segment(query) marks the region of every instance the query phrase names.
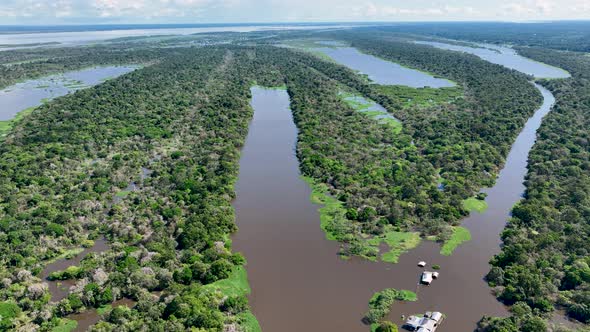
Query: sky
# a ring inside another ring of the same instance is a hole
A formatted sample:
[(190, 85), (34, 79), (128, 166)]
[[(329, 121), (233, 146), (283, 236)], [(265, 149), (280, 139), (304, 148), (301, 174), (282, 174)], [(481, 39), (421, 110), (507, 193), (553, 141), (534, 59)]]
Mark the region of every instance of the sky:
[(0, 24), (33, 25), (45, 24), (49, 25), (58, 24), (183, 23), (301, 22), (404, 21), (524, 21), (590, 19), (590, 0), (382, 0), (190, 0), (0, 0)]

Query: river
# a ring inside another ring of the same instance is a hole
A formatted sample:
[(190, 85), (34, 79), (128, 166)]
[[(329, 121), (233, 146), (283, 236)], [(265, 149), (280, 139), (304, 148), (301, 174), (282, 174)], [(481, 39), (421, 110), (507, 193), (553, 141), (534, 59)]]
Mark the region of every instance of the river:
[(562, 69), (550, 66), (518, 55), (516, 51), (509, 47), (490, 44), (476, 43), (472, 45), (480, 47), (471, 47), (440, 42), (420, 41), (416, 41), (417, 44), (429, 45), (434, 47), (473, 54), (487, 61), (501, 65), (533, 76), (537, 78), (565, 78), (570, 76), (568, 72)]
[[(433, 310), (443, 312), (447, 317), (438, 332), (472, 331), (483, 315), (508, 316), (507, 308), (495, 299), (483, 278), (489, 270), (489, 259), (499, 251), (500, 240), (499, 235), (509, 217), (510, 208), (522, 198), (528, 153), (533, 145), (543, 116), (549, 112), (554, 99), (549, 91), (537, 85), (544, 98), (543, 104), (528, 121), (515, 141), (494, 187), (482, 190), (487, 193), (488, 210), (483, 214), (474, 213), (462, 222), (471, 232), (473, 240), (458, 247), (452, 256), (441, 256), (439, 243), (425, 241), (417, 248), (401, 256), (398, 264), (376, 263), (356, 258), (345, 261), (337, 256), (338, 244), (326, 240), (320, 226), (318, 207), (309, 201), (311, 190), (301, 178), (295, 152), (297, 133), (289, 107), (289, 98), (286, 91), (252, 88), (252, 106), (255, 111), (240, 161), (239, 179), (236, 185), (237, 198), (234, 203), (239, 230), (233, 240), (235, 250), (243, 252), (248, 260), (247, 269), (252, 290), (251, 301), (252, 309), (264, 331), (366, 331), (370, 328), (361, 322), (368, 307), (368, 301), (374, 292), (390, 287), (415, 291), (418, 295), (418, 302), (394, 304), (389, 319), (401, 325), (401, 317)], [(431, 286), (419, 286), (418, 282), (422, 269), (416, 263), (423, 260), (428, 263), (427, 268), (434, 264), (441, 265), (440, 276)]]

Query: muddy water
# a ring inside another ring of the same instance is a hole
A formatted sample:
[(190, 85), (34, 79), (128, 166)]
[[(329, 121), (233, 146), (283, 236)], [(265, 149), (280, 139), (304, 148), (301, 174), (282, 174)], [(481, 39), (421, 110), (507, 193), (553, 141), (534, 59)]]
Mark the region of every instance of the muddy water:
[[(81, 332), (86, 331), (92, 326), (102, 320), (103, 315), (98, 314), (97, 309), (92, 309), (81, 313), (73, 314), (67, 317), (69, 319), (75, 320), (78, 324), (72, 332)], [(125, 306), (130, 308), (134, 306), (136, 302), (134, 300), (123, 298), (116, 301), (111, 304), (112, 308), (119, 306)]]
[[(418, 293), (419, 301), (412, 303), (396, 303), (389, 318), (401, 325), (401, 316), (434, 310), (446, 313), (447, 317), (439, 332), (473, 331), (478, 320), (484, 315), (507, 316), (507, 309), (495, 299), (483, 278), (489, 269), (488, 261), (499, 249), (499, 234), (504, 226), (511, 208), (521, 197), (528, 153), (534, 142), (541, 119), (550, 109), (554, 99), (547, 90), (539, 87), (545, 98), (544, 104), (528, 122), (514, 144), (496, 185), (487, 191), (489, 208), (485, 214), (474, 214), (465, 220), (463, 225), (471, 230), (473, 240), (459, 247), (451, 257), (439, 255), (440, 245), (425, 240), (418, 248), (401, 256), (399, 264), (374, 263), (355, 258), (345, 261), (337, 257), (338, 243), (326, 241), (319, 225), (318, 206), (309, 202), (310, 188), (301, 180), (295, 153), (297, 133), (289, 108), (289, 98), (285, 91), (254, 88), (252, 104), (255, 112), (240, 162), (240, 171), (235, 205), (239, 230), (234, 239), (235, 250), (243, 252), (248, 260), (247, 268), (252, 289), (251, 305), (264, 331), (367, 331), (368, 327), (362, 323), (363, 314), (367, 309), (368, 300), (374, 292), (389, 287), (412, 290)], [(430, 286), (418, 286), (421, 269), (415, 265), (420, 259), (441, 266), (439, 279)]]
[(52, 281), (48, 280), (49, 275), (53, 272), (65, 270), (67, 267), (79, 265), (83, 258), (90, 253), (98, 253), (103, 252), (109, 249), (109, 245), (105, 238), (101, 238), (96, 240), (93, 246), (89, 248), (85, 248), (82, 252), (70, 259), (59, 259), (54, 262), (47, 265), (41, 273), (40, 278), (48, 284), (49, 291), (51, 295), (51, 302), (58, 302), (68, 296), (70, 287), (75, 285), (76, 280), (58, 280)]
[(414, 314), (429, 310), (441, 311), (448, 316), (440, 331), (472, 331), (482, 314), (507, 315), (506, 309), (490, 294), (490, 289), (482, 278), (489, 270), (488, 260), (500, 250), (499, 246), (501, 242), (499, 235), (504, 227), (512, 206), (521, 199), (525, 189), (523, 182), (526, 172), (528, 153), (536, 140), (536, 131), (539, 127), (543, 118), (549, 111), (555, 100), (549, 91), (537, 85), (544, 98), (543, 106), (529, 119), (513, 145), (504, 168), (500, 173), (495, 186), (484, 190), (487, 194), (488, 210), (482, 214), (474, 213), (462, 222), (471, 232), (473, 240), (458, 247), (451, 257), (442, 256), (437, 254), (438, 247), (435, 243), (427, 242), (400, 259), (400, 264), (410, 266), (419, 258), (424, 258), (428, 263), (441, 265), (441, 277), (430, 286), (419, 286), (418, 291), (419, 302), (413, 303), (396, 303), (389, 318), (401, 324), (400, 314)]
[[(58, 302), (68, 296), (70, 288), (76, 284), (77, 279), (51, 281), (48, 278), (52, 272), (61, 271), (71, 266), (75, 266), (80, 265), (81, 261), (90, 253), (100, 253), (108, 250), (110, 246), (105, 238), (101, 238), (96, 240), (93, 246), (85, 249), (71, 259), (59, 259), (52, 263), (47, 265), (41, 273), (40, 278), (48, 284), (48, 288), (50, 293), (52, 302)], [(95, 324), (102, 319), (102, 315), (99, 314), (96, 309), (92, 308), (80, 313), (72, 314), (66, 317), (77, 322), (78, 326), (71, 332), (78, 332), (87, 331), (89, 327)], [(133, 307), (136, 302), (130, 299), (124, 298), (112, 302), (111, 307), (123, 306)]]

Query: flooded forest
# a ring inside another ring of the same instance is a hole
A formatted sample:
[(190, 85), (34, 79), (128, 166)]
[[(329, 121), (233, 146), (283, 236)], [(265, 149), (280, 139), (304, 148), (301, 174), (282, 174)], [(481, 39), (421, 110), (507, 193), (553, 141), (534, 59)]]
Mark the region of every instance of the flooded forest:
[(505, 41), (490, 43), (489, 36), (475, 32), (467, 36), (423, 24), (410, 28), (392, 26), (283, 30), (208, 31), (187, 35), (141, 35), (86, 44), (27, 46), (0, 50), (0, 255), (0, 330), (33, 331), (382, 331), (415, 330), (433, 332), (587, 331), (590, 323), (590, 136), (590, 57), (581, 52), (566, 51), (561, 43), (541, 45)]

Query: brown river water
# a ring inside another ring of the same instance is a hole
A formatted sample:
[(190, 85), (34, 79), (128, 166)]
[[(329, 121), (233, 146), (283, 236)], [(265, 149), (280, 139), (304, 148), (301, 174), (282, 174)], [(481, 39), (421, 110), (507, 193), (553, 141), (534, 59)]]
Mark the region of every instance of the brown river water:
[[(241, 157), (239, 179), (236, 186), (237, 197), (234, 203), (239, 230), (233, 238), (234, 250), (243, 252), (248, 261), (247, 269), (252, 292), (250, 299), (253, 311), (265, 332), (336, 331), (368, 331), (369, 327), (363, 324), (362, 319), (374, 292), (390, 287), (415, 291), (418, 295), (418, 301), (413, 303), (395, 303), (389, 319), (401, 325), (401, 316), (436, 310), (448, 316), (438, 331), (443, 332), (473, 331), (477, 321), (484, 315), (507, 316), (507, 309), (495, 299), (483, 278), (489, 270), (489, 259), (499, 251), (500, 233), (509, 217), (509, 210), (521, 197), (528, 153), (534, 142), (541, 119), (549, 110), (555, 99), (548, 91), (538, 86), (544, 97), (544, 104), (527, 123), (515, 142), (495, 186), (486, 190), (489, 209), (483, 214), (474, 213), (462, 223), (472, 232), (472, 241), (462, 245), (449, 257), (440, 255), (440, 245), (426, 240), (417, 248), (401, 256), (398, 264), (376, 263), (356, 258), (346, 261), (337, 257), (338, 243), (326, 240), (320, 228), (318, 206), (310, 202), (311, 189), (300, 177), (299, 167), (295, 152), (297, 133), (289, 107), (289, 98), (286, 91), (253, 88), (252, 106), (255, 112)], [(421, 260), (441, 266), (440, 277), (429, 286), (417, 286), (422, 269), (416, 263)]]
[[(70, 259), (59, 259), (52, 263), (47, 265), (41, 273), (40, 278), (48, 284), (52, 302), (58, 302), (68, 296), (70, 287), (74, 286), (77, 281), (76, 279), (53, 281), (48, 279), (49, 275), (53, 272), (64, 270), (71, 266), (79, 266), (82, 260), (90, 253), (100, 253), (108, 250), (111, 247), (105, 238), (101, 238), (96, 240), (93, 246), (85, 249), (81, 252)], [(77, 321), (77, 326), (71, 332), (78, 332), (87, 331), (89, 327), (97, 323), (102, 319), (102, 315), (99, 314), (96, 309), (89, 309), (79, 313), (71, 314), (65, 318)], [(111, 305), (113, 308), (121, 305), (131, 307), (135, 305), (135, 301), (127, 298), (123, 298), (113, 302)]]
[(68, 296), (70, 287), (75, 285), (77, 280), (56, 280), (52, 281), (48, 279), (49, 275), (53, 272), (61, 271), (66, 269), (71, 266), (78, 266), (83, 259), (90, 253), (98, 253), (103, 252), (109, 249), (109, 245), (105, 238), (101, 238), (96, 240), (93, 246), (85, 249), (81, 252), (70, 259), (64, 259), (66, 258), (59, 259), (47, 265), (41, 273), (40, 278), (48, 284), (48, 288), (51, 295), (51, 302), (58, 302)]

